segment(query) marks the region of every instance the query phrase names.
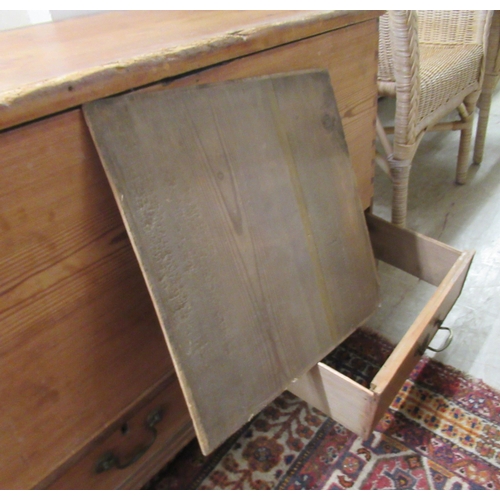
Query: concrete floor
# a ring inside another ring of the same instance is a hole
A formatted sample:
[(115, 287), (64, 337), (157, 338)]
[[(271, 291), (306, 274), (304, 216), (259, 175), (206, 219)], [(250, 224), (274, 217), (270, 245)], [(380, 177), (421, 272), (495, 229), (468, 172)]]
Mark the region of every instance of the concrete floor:
[[(482, 380), (500, 390), (500, 89), (496, 90), (491, 111), (483, 161), (480, 166), (471, 166), (467, 185), (459, 186), (454, 183), (456, 157), (458, 150), (459, 132), (441, 132), (429, 133), (424, 137), (414, 160), (410, 182), (407, 227), (462, 250), (474, 249), (476, 253), (462, 293), (444, 324), (453, 330), (454, 340), (448, 349), (438, 355), (426, 350), (426, 354)], [(395, 343), (399, 340), (430, 296), (435, 288), (381, 263), (380, 272), (383, 301), (378, 313), (367, 323)], [(377, 167), (375, 182), (374, 214), (390, 220), (391, 180)], [(391, 116), (392, 101), (383, 100), (379, 102), (381, 117)], [(431, 345), (438, 348), (448, 333), (439, 331)]]

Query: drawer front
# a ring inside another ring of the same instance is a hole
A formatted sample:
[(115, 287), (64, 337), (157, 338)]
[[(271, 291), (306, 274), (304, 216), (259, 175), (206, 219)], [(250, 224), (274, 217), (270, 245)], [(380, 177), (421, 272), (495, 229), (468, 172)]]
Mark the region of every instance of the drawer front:
[(116, 422), (111, 431), (96, 441), (89, 452), (58, 479), (50, 485), (48, 489), (110, 489), (139, 487), (171, 459), (175, 453), (188, 443), (194, 436), (194, 432), (177, 378), (173, 375), (153, 398), (131, 415)]

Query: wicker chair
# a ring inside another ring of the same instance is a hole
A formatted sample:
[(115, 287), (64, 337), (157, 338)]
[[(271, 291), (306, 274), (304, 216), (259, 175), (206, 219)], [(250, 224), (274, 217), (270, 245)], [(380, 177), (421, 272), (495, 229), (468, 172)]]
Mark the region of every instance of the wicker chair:
[[(461, 130), (461, 135), (456, 174), (456, 183), (465, 184), (469, 165), (470, 147), (474, 112), (481, 88), (484, 70), (484, 48), (491, 21), (491, 11), (389, 11), (380, 18), (378, 96), (394, 97), (396, 101), (395, 122), (393, 127), (384, 127), (377, 119), (377, 133), (386, 155), (377, 154), (377, 162), (391, 178), (393, 183), (392, 222), (400, 227), (406, 225), (407, 204), (409, 177), (413, 158), (424, 133), (431, 130)], [(460, 117), (454, 121), (445, 120), (457, 108)], [(393, 135), (393, 141), (389, 140), (388, 135)]]
[(500, 11), (495, 11), (492, 19), (488, 41), (484, 79), (480, 96), (477, 105), (479, 109), (479, 114), (475, 142), (473, 159), (474, 163), (479, 165), (482, 161), (489, 115), (492, 99), (492, 95), (497, 85), (500, 78)]

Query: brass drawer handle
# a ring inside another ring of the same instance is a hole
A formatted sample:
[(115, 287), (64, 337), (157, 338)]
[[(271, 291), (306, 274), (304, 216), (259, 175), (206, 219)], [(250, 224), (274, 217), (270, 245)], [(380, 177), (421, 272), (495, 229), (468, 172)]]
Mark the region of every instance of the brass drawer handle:
[(436, 348), (430, 347), (430, 343), (432, 342), (433, 335), (428, 334), (421, 344), (417, 348), (417, 352), (420, 356), (424, 355), (427, 349), (437, 353), (443, 351), (448, 348), (451, 343), (453, 339), (453, 334), (452, 330), (448, 327), (442, 327), (442, 320), (439, 320), (436, 322), (437, 330), (448, 330), (448, 336), (441, 346), (442, 347)]
[(157, 434), (157, 430), (155, 426), (163, 419), (163, 412), (161, 408), (159, 408), (150, 413), (147, 418), (145, 424), (146, 428), (151, 431), (152, 436), (149, 442), (138, 450), (132, 457), (124, 462), (121, 462), (120, 458), (111, 451), (105, 453), (98, 461), (95, 467), (95, 472), (98, 474), (116, 467), (118, 469), (124, 469), (130, 466), (136, 462), (146, 453), (156, 440)]
[(427, 349), (428, 349), (436, 353), (441, 352), (448, 348), (451, 343), (453, 339), (453, 334), (452, 330), (448, 327), (439, 326), (438, 330), (447, 330), (448, 332), (448, 336), (440, 348), (433, 348), (427, 345)]

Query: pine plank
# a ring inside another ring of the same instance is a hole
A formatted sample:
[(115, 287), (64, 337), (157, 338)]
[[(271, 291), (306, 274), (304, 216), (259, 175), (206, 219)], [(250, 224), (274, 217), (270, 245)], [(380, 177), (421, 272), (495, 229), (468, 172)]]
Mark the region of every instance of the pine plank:
[(207, 454), (315, 364), (373, 313), (379, 301), (375, 264), (328, 72), (314, 71), (183, 88), (129, 94), (84, 105), (84, 112), (142, 269), (171, 352), (203, 452)]
[[(9, 490), (39, 488), (88, 451), (98, 437), (124, 413), (133, 409), (156, 383), (174, 371), (149, 294), (81, 111), (73, 110), (2, 133), (0, 144), (0, 381), (1, 412), (0, 424), (0, 488)], [(171, 427), (173, 435), (179, 428)]]

